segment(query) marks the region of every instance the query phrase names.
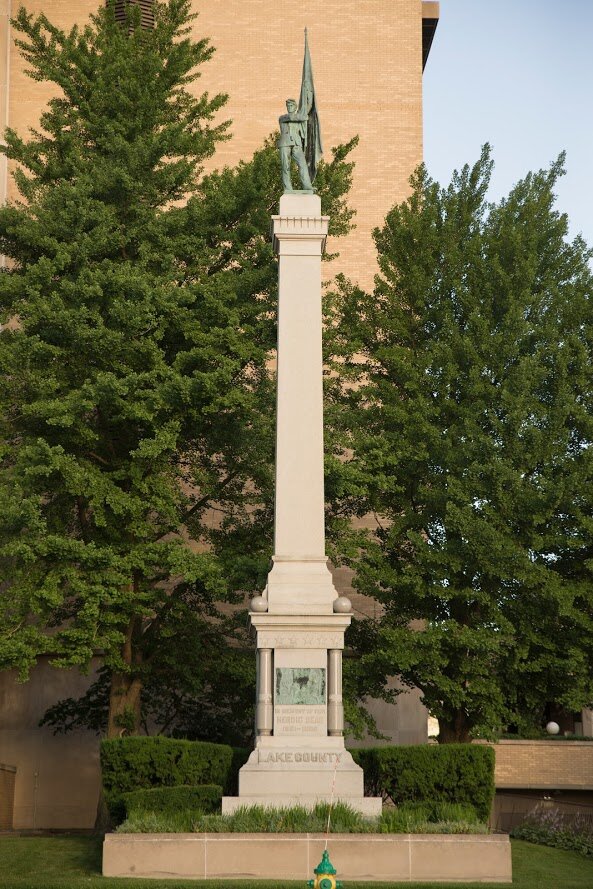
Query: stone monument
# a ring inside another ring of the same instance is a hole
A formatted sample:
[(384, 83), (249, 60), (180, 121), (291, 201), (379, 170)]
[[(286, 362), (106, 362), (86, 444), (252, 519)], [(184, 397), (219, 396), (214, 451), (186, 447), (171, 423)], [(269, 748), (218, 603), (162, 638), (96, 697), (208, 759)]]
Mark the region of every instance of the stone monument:
[[(323, 441), (321, 266), (329, 219), (321, 214), (321, 201), (312, 188), (322, 147), (308, 44), (306, 39), (300, 102), (287, 101), (287, 114), (281, 117), (279, 147), (284, 188), (278, 215), (272, 216), (272, 236), (279, 263), (275, 525), (273, 562), (263, 594), (252, 599), (249, 617), (257, 639), (256, 747), (239, 773), (239, 797), (223, 797), (223, 813), (248, 805), (313, 805), (319, 801), (340, 800), (369, 815), (380, 813), (381, 801), (363, 796), (363, 772), (346, 750), (343, 737), (342, 658), (345, 631), (351, 621), (349, 600), (336, 594), (325, 553)], [(291, 179), (291, 160), (297, 163), (302, 188), (294, 191)]]

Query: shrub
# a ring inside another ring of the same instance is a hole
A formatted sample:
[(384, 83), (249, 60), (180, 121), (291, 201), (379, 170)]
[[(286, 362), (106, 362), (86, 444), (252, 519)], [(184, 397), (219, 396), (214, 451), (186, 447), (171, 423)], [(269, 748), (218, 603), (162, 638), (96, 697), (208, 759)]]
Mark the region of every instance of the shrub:
[(195, 833), (196, 815), (187, 809), (174, 813), (170, 812), (165, 814), (160, 812), (136, 812), (116, 827), (116, 832), (131, 833)]
[(122, 798), (123, 794), (137, 789), (167, 786), (192, 786), (212, 784), (227, 787), (231, 770), (232, 750), (228, 745), (158, 737), (129, 737), (118, 739), (106, 739), (101, 742), (101, 758), (102, 778), (105, 797), (112, 820), (118, 823), (126, 815)]
[(588, 857), (593, 857), (593, 831), (590, 821), (577, 815), (569, 819), (556, 809), (548, 809), (537, 806), (527, 817), (523, 823), (511, 831), (512, 837), (533, 843), (576, 852)]
[(157, 737), (134, 737), (103, 740), (101, 744), (101, 762), (103, 786), (108, 793), (115, 792), (121, 794), (140, 788), (167, 786), (215, 784), (225, 786), (227, 782), (232, 760), (232, 751), (229, 746), (211, 743)]
[(494, 769), (495, 753), (491, 747), (484, 745), (451, 744), (386, 747), (352, 750), (353, 757), (364, 768), (366, 792), (389, 799), (397, 806), (405, 802), (456, 803), (473, 805), (480, 821), (488, 821), (494, 793)]
[(203, 785), (201, 786), (187, 786), (146, 788), (140, 789), (123, 794), (126, 816), (142, 815), (149, 812), (166, 814), (175, 813), (186, 810), (198, 814), (212, 813), (221, 809), (222, 787), (218, 785)]
[[(201, 815), (187, 811), (174, 813), (172, 817), (165, 813), (155, 816), (153, 812), (134, 814), (118, 829), (123, 832), (200, 832), (223, 833), (229, 832), (262, 833), (289, 833), (326, 832), (329, 804), (321, 803), (311, 809), (299, 806), (279, 808), (256, 806), (242, 806), (229, 815)], [(336, 803), (332, 810), (331, 826), (334, 833), (363, 832), (376, 831), (377, 819), (366, 819), (346, 804)]]

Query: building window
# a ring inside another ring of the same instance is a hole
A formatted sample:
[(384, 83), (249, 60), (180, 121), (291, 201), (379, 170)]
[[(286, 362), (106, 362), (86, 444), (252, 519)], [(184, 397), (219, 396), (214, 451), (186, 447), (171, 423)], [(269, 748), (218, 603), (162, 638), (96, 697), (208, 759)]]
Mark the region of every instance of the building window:
[(140, 7), (141, 23), (141, 27), (145, 29), (152, 29), (154, 26), (154, 5), (153, 0), (115, 0), (115, 18), (120, 24), (125, 24), (126, 20), (127, 12), (128, 7), (133, 5)]

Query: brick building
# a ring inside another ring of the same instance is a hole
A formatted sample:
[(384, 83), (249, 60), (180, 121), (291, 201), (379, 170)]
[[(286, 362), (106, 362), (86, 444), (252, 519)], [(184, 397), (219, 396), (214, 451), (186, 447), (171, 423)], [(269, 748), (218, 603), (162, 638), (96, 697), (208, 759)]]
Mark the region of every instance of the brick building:
[[(422, 74), (439, 15), (439, 3), (425, 0), (365, 0), (364, 4), (343, 0), (302, 0), (298, 3), (281, 0), (194, 0), (196, 36), (208, 36), (217, 50), (213, 59), (205, 65), (195, 90), (228, 93), (230, 97), (220, 119), (232, 118), (232, 140), (220, 146), (212, 163), (219, 167), (249, 157), (275, 128), (287, 97), (299, 90), (304, 27), (308, 26), (325, 149), (360, 135), (351, 200), (357, 214), (355, 231), (340, 242), (341, 256), (334, 267), (363, 285), (372, 283), (375, 262), (371, 234), (393, 204), (406, 198), (409, 176), (422, 159)], [(54, 828), (91, 827), (94, 822), (99, 785), (97, 737), (86, 733), (54, 737), (49, 729), (40, 729), (37, 722), (47, 708), (62, 697), (81, 694), (90, 680), (72, 671), (55, 671), (41, 661), (27, 684), (19, 685), (11, 674), (0, 674), (0, 762), (9, 764), (2, 777), (7, 789), (15, 776), (13, 828)], [(8, 125), (23, 134), (38, 123), (40, 113), (52, 93), (47, 84), (32, 81), (14, 44), (9, 20), (20, 4), (0, 0), (0, 129)], [(426, 741), (426, 715), (415, 694), (404, 695), (397, 707), (378, 706), (375, 713), (381, 732), (397, 743)], [(29, 13), (43, 13), (56, 25), (65, 29), (85, 22), (100, 0), (25, 0)], [(16, 196), (4, 158), (0, 160), (0, 201)], [(342, 590), (348, 583), (343, 573), (335, 579)]]
[[(389, 207), (406, 197), (410, 173), (422, 159), (422, 73), (439, 15), (439, 3), (422, 0), (365, 0), (364, 4), (338, 0), (300, 0), (299, 4), (284, 0), (192, 0), (198, 17), (193, 26), (196, 37), (208, 36), (217, 53), (204, 67), (194, 90), (229, 93), (229, 101), (219, 117), (232, 120), (232, 139), (218, 147), (213, 165), (233, 164), (251, 155), (275, 128), (287, 97), (299, 90), (303, 49), (303, 29), (308, 26), (325, 150), (359, 135), (361, 140), (355, 154), (356, 167), (351, 200), (357, 212), (357, 229), (345, 243), (342, 239), (340, 269), (358, 281), (372, 282), (373, 254), (370, 233), (384, 218)], [(19, 6), (16, 1), (0, 0), (0, 128), (8, 125), (23, 133), (38, 122), (40, 112), (52, 93), (48, 84), (35, 82), (26, 76), (23, 61), (13, 44), (9, 19)], [(26, 0), (27, 10), (34, 14), (44, 13), (55, 25), (67, 29), (76, 23), (83, 24), (101, 0)], [(0, 199), (11, 198), (15, 192), (5, 169), (0, 169)]]

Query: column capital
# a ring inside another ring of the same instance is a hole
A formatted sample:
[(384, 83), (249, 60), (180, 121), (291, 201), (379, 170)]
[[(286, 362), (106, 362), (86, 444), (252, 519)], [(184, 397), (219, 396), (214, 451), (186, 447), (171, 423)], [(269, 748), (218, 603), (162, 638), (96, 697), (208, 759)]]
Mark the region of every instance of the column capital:
[(303, 256), (309, 255), (320, 256), (324, 250), (328, 230), (329, 216), (321, 216), (321, 202), (319, 196), (314, 194), (295, 194), (282, 194), (279, 209), (279, 214), (272, 216), (272, 237), (274, 250), (276, 254)]
[(344, 646), (344, 634), (351, 621), (351, 615), (333, 614), (287, 614), (251, 613), (250, 618), (251, 626), (257, 630), (257, 649), (267, 648), (310, 649), (342, 650)]

